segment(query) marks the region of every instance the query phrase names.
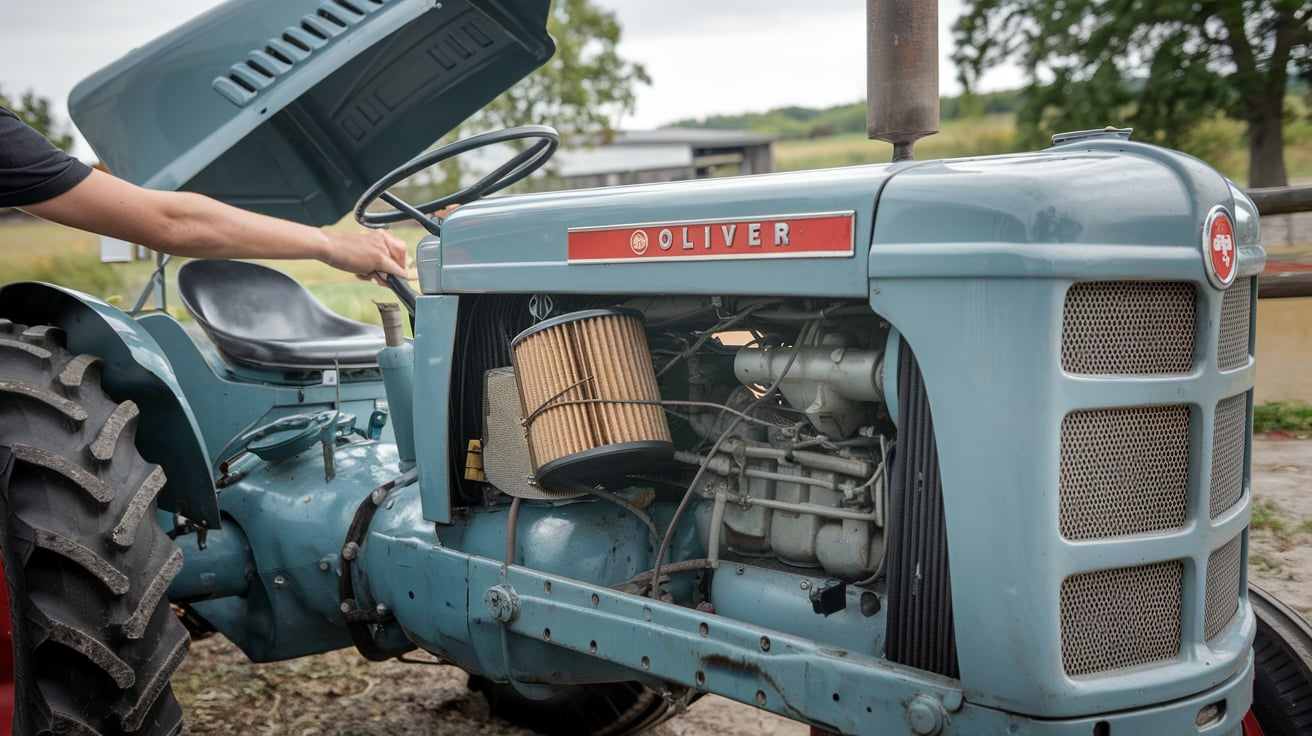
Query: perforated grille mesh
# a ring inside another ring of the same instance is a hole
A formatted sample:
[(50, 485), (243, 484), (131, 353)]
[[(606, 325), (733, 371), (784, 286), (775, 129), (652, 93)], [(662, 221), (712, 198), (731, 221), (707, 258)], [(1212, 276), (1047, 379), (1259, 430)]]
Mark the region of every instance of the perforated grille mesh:
[(1063, 581), (1060, 597), (1060, 613), (1063, 668), (1071, 676), (1086, 675), (1171, 659), (1178, 655), (1181, 639), (1181, 603), (1183, 566), (1178, 560), (1148, 565), (1099, 571), (1073, 576)]
[(1062, 368), (1067, 372), (1083, 374), (1165, 374), (1186, 373), (1192, 368), (1195, 349), (1196, 295), (1194, 286), (1187, 282), (1147, 282), (1117, 281), (1077, 283), (1067, 293), (1063, 317), (1062, 348)]
[(1241, 535), (1215, 551), (1209, 556), (1206, 574), (1206, 597), (1204, 622), (1205, 640), (1212, 641), (1231, 620), (1237, 611), (1240, 591), (1242, 550), (1241, 543)]
[(1222, 299), (1222, 303), (1217, 361), (1219, 370), (1229, 370), (1245, 366), (1249, 356), (1252, 277), (1235, 281), (1226, 291)]
[(1189, 457), (1189, 412), (1186, 406), (1165, 406), (1103, 409), (1073, 412), (1064, 418), (1061, 429), (1059, 522), (1061, 534), (1068, 539), (1083, 540), (1176, 529), (1183, 525), (1186, 513)]
[(1219, 401), (1216, 410), (1212, 448), (1212, 461), (1209, 508), (1210, 518), (1214, 519), (1239, 501), (1243, 488), (1243, 471), (1247, 409), (1247, 394), (1241, 394)]

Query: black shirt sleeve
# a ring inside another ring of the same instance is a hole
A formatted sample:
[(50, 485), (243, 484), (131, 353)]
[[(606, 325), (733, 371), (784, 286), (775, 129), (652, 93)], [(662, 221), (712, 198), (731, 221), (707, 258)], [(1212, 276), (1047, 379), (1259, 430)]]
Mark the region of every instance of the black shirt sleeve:
[(90, 167), (57, 148), (38, 132), (24, 123), (11, 111), (0, 106), (0, 207), (18, 207), (43, 202), (66, 192), (85, 179), (91, 172)]

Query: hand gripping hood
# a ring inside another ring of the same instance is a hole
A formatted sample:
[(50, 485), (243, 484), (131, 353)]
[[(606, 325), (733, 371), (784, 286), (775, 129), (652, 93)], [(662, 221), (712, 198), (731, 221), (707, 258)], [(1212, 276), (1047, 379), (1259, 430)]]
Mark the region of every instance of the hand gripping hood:
[(104, 164), (117, 175), (149, 188), (197, 191), (252, 210), (317, 225), (338, 221), (372, 181), (422, 150), (549, 58), (555, 47), (546, 31), (549, 0), (230, 0), (93, 74), (74, 89), (68, 103), (73, 118)]

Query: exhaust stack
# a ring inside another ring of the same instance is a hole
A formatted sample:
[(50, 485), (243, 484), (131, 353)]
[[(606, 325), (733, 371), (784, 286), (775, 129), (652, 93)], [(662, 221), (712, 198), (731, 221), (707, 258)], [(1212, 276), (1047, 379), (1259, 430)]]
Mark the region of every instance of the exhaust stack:
[(867, 94), (867, 130), (869, 138), (888, 141), (894, 145), (893, 161), (912, 160), (915, 140), (939, 132), (938, 0), (867, 0), (868, 37)]

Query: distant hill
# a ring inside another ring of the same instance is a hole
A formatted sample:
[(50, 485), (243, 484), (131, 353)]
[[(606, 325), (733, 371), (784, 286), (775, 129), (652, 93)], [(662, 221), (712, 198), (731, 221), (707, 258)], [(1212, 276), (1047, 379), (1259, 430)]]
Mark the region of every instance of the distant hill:
[[(734, 115), (717, 115), (704, 118), (686, 119), (670, 123), (670, 127), (680, 127), (758, 131), (775, 133), (786, 139), (794, 138), (817, 138), (848, 133), (864, 133), (866, 129), (866, 102), (858, 102), (821, 109), (797, 106), (777, 108), (764, 112), (751, 112)], [(940, 118), (945, 121), (960, 119), (968, 110), (974, 114), (1014, 113), (1020, 103), (1021, 90), (1013, 90), (977, 95), (972, 98), (944, 97), (940, 99)]]

